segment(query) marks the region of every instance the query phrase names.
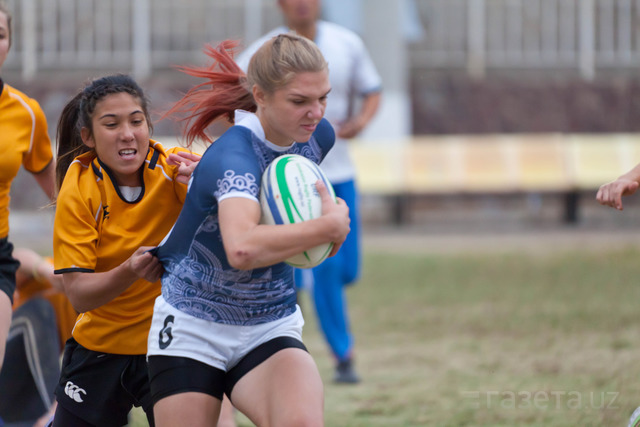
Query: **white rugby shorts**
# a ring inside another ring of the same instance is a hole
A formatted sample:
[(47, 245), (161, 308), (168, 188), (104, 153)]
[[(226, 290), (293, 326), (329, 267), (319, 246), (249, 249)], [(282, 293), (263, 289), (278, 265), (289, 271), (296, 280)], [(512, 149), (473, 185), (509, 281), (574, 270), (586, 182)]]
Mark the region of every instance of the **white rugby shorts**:
[(290, 337), (302, 341), (302, 330), (304, 322), (300, 307), (296, 305), (296, 311), (287, 317), (263, 324), (245, 326), (222, 324), (194, 317), (179, 310), (167, 303), (161, 295), (155, 301), (153, 318), (148, 339), (148, 349), (147, 356), (174, 356), (190, 358), (227, 372), (236, 365), (245, 355), (255, 348), (277, 337)]

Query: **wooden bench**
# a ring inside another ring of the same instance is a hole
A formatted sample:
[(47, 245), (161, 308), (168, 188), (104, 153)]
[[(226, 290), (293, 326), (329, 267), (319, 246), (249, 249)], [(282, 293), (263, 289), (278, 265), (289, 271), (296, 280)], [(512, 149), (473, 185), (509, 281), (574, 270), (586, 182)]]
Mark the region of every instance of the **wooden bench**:
[(640, 136), (631, 134), (597, 135), (533, 134), (513, 135), (451, 136), (423, 136), (400, 142), (392, 141), (353, 141), (350, 148), (357, 171), (359, 185), (363, 194), (375, 194), (388, 197), (393, 205), (394, 222), (401, 223), (406, 221), (409, 202), (415, 196), (454, 194), (462, 195), (481, 194), (558, 193), (565, 197), (564, 221), (571, 223), (578, 220), (578, 205), (580, 193), (595, 190), (603, 183), (613, 180), (640, 162)]

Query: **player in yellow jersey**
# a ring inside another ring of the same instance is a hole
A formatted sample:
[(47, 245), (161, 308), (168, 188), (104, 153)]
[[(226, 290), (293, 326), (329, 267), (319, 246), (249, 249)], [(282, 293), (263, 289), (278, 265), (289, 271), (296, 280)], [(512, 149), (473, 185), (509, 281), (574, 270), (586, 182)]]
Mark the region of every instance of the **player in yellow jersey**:
[(54, 256), (55, 274), (62, 274), (64, 290), (79, 314), (71, 338), (66, 343), (61, 374), (56, 393), (58, 403), (53, 426), (121, 426), (127, 423), (127, 415), (133, 406), (143, 406), (150, 424), (154, 426), (146, 363), (147, 340), (155, 298), (160, 294), (161, 263), (149, 252), (168, 233), (181, 209), (186, 193), (185, 177), (200, 157), (180, 148), (166, 149), (159, 143), (150, 139), (151, 125), (146, 100), (142, 90), (128, 75), (111, 75), (92, 81), (64, 107), (58, 126), (57, 184), (59, 189), (54, 227)]
[[(9, 196), (11, 184), (18, 172), (21, 165), (33, 175), (48, 197), (53, 198), (55, 187), (55, 168), (45, 116), (37, 102), (7, 84), (0, 77), (0, 369), (4, 359), (5, 344), (12, 316), (12, 299), (15, 287), (15, 275), (19, 262), (12, 257), (13, 245), (8, 241), (9, 227)], [(0, 0), (0, 70), (10, 49), (12, 39), (11, 14), (5, 3)]]

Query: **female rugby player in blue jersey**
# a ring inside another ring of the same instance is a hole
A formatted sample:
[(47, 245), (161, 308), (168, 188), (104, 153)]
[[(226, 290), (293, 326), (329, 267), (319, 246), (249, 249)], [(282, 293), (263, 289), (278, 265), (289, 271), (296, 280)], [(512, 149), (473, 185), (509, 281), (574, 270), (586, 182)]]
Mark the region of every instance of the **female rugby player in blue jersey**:
[(324, 116), (336, 128), (336, 143), (320, 166), (332, 185), (336, 195), (344, 200), (349, 208), (352, 229), (338, 254), (313, 268), (295, 271), (297, 289), (308, 291), (314, 305), (320, 327), (336, 361), (334, 381), (338, 383), (358, 383), (361, 379), (356, 372), (354, 359), (355, 341), (350, 323), (346, 287), (355, 284), (359, 279), (361, 267), (361, 252), (359, 198), (355, 167), (349, 152), (350, 139), (357, 137), (374, 117), (381, 101), (382, 91), (382, 80), (362, 39), (355, 33), (334, 23), (319, 19), (321, 6), (321, 0), (277, 0), (285, 24), (270, 31), (251, 44), (235, 60), (245, 71), (252, 53), (267, 40), (278, 34), (293, 31), (314, 41), (330, 65), (331, 98)]
[(300, 36), (284, 34), (267, 41), (252, 58), (246, 76), (232, 59), (233, 43), (225, 42), (207, 52), (215, 61), (210, 68), (184, 69), (191, 75), (205, 77), (208, 81), (192, 89), (171, 112), (186, 113), (188, 141), (206, 136), (205, 129), (217, 118), (234, 118), (235, 124), (207, 149), (193, 174), (183, 209), (174, 227), (157, 252), (165, 268), (162, 280), (162, 294), (156, 301), (148, 345), (148, 357), (155, 418), (158, 426), (209, 426), (215, 424), (224, 392), (230, 397), (234, 406), (257, 425), (323, 425), (323, 385), (315, 363), (304, 347), (301, 337), (303, 321), (296, 299), (292, 268), (283, 260), (320, 244), (334, 242), (336, 252), (349, 232), (348, 209), (342, 199), (334, 204), (323, 184), (316, 184), (323, 201), (323, 213), (320, 218), (292, 225), (262, 225), (259, 193), (261, 173), (276, 156), (288, 153), (300, 154), (319, 164), (333, 144), (335, 137), (333, 129), (323, 117), (330, 88), (327, 63), (314, 43)]

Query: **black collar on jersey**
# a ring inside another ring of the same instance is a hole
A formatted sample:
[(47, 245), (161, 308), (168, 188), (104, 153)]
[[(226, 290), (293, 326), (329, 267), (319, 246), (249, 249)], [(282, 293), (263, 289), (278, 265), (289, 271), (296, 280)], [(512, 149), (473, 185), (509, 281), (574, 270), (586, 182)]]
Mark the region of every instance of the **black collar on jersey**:
[(4, 89), (4, 82), (0, 77), (0, 93), (1, 95)]
[[(139, 195), (135, 200), (131, 201), (127, 200), (122, 194), (113, 173), (108, 166), (103, 163), (97, 156), (94, 160), (96, 160), (102, 168), (107, 173), (114, 188), (120, 199), (127, 203), (133, 204), (139, 202), (143, 197), (145, 192), (144, 177), (144, 163), (139, 170), (141, 186), (141, 191)], [(106, 182), (102, 173), (97, 165), (92, 160), (91, 165), (93, 170), (96, 175), (100, 178), (101, 182)], [(155, 150), (154, 157), (158, 158), (155, 155), (158, 152)]]
[(160, 153), (159, 151), (154, 149), (154, 151), (151, 158), (149, 162), (148, 168), (152, 170), (155, 169)]

